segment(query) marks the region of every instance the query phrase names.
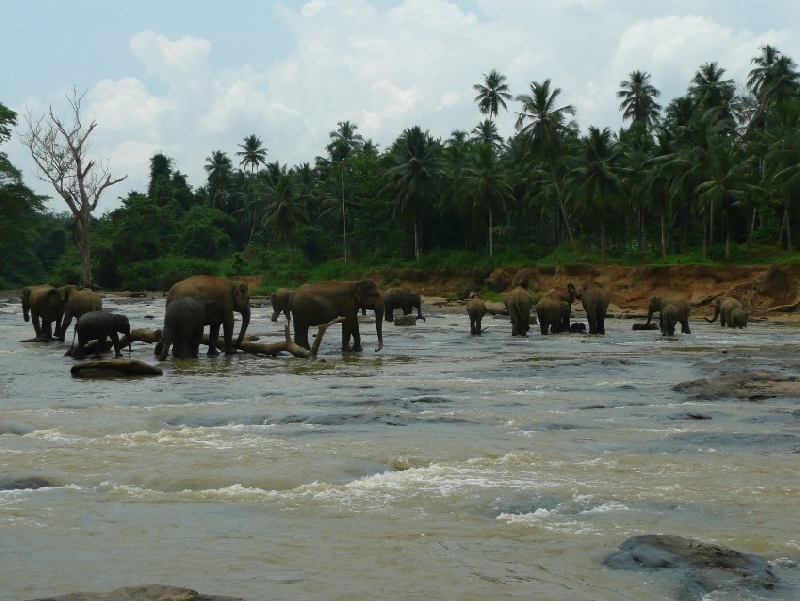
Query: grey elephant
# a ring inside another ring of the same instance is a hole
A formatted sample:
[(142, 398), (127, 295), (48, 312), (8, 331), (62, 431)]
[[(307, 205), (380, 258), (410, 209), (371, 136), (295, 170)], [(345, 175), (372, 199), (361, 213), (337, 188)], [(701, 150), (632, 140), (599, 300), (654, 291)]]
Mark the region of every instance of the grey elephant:
[(737, 328), (741, 329), (747, 327), (748, 319), (748, 313), (742, 308), (736, 308), (731, 312), (729, 324), (731, 328)]
[(541, 334), (546, 335), (549, 333), (559, 333), (565, 331), (569, 331), (569, 320), (571, 312), (571, 305), (565, 301), (560, 301), (554, 298), (546, 297), (539, 300), (536, 306), (536, 312)]
[(57, 338), (60, 334), (61, 324), (64, 312), (64, 302), (58, 289), (50, 285), (43, 285), (31, 286), (23, 288), (21, 295), (24, 322), (32, 321), (36, 336), (36, 340), (50, 341), (53, 337), (54, 331)]
[(512, 336), (527, 336), (527, 333), (530, 328), (530, 313), (532, 305), (532, 299), (528, 291), (520, 286), (517, 286), (507, 294), (504, 302), (510, 318), (512, 326)]
[(386, 321), (393, 321), (393, 313), (395, 309), (401, 309), (404, 315), (408, 315), (412, 313), (413, 309), (417, 309), (417, 319), (426, 320), (422, 314), (421, 309), (421, 298), (419, 294), (411, 292), (402, 288), (391, 288), (384, 292), (385, 316)]
[[(226, 354), (234, 354), (242, 342), (250, 320), (251, 310), (249, 302), (250, 296), (247, 284), (236, 282), (216, 276), (199, 275), (187, 278), (178, 282), (171, 287), (167, 294), (166, 303), (167, 307), (178, 298), (192, 296), (210, 301), (223, 308), (221, 320), (215, 320), (209, 323), (209, 345), (208, 356), (214, 356), (218, 354), (217, 345), (220, 327), (222, 327)], [(233, 339), (234, 323), (234, 312), (241, 313), (242, 321), (238, 337), (234, 345)], [(161, 355), (160, 343), (156, 347), (156, 355)]]
[(570, 333), (586, 333), (587, 329), (586, 328), (586, 324), (581, 322), (575, 322), (570, 325), (570, 330), (569, 328)]
[[(173, 356), (178, 359), (199, 358), (199, 346), (201, 342), (205, 326), (214, 323), (220, 324), (223, 320), (224, 308), (216, 303), (203, 298), (186, 296), (176, 299), (166, 307), (165, 314), (163, 332), (158, 359), (163, 362), (167, 357), (171, 346)], [(211, 344), (208, 351), (211, 353)]]
[(727, 326), (733, 328), (732, 314), (734, 310), (743, 310), (743, 306), (739, 300), (730, 296), (726, 296), (717, 298), (715, 305), (714, 304), (715, 310), (712, 319), (704, 318), (708, 323), (713, 323), (719, 316), (721, 328)]
[(61, 298), (64, 304), (64, 312), (63, 319), (58, 338), (61, 342), (65, 341), (66, 333), (72, 321), (73, 317), (77, 320), (81, 316), (90, 311), (97, 311), (102, 310), (102, 297), (96, 292), (88, 288), (79, 288), (74, 285), (67, 285), (61, 288)]
[(482, 299), (473, 296), (468, 301), (466, 305), (467, 311), (470, 321), (470, 334), (480, 336), (482, 332), (482, 320), (486, 313), (487, 309), (485, 303)]
[(660, 312), (663, 308), (670, 304), (675, 305), (677, 312), (677, 321), (681, 323), (681, 332), (687, 334), (691, 333), (688, 320), (691, 310), (688, 302), (683, 297), (675, 295), (667, 296), (654, 296), (651, 300), (648, 309), (648, 316), (646, 326), (650, 324), (652, 319), (653, 313)]
[(280, 313), (283, 313), (289, 323), (291, 320), (289, 308), (291, 297), (293, 293), (293, 290), (286, 288), (279, 288), (273, 292), (270, 298), (273, 310), (273, 314), (271, 318), (271, 322), (277, 322)]
[[(119, 333), (127, 336), (129, 341), (128, 352), (131, 353), (130, 340), (130, 324), (126, 315), (102, 311), (90, 311), (82, 315), (77, 321), (74, 329), (73, 346), (70, 353), (76, 357), (86, 356), (86, 344), (92, 340), (96, 341), (95, 358), (99, 356), (101, 348), (109, 336), (113, 343), (115, 357), (122, 357)], [(78, 341), (77, 348), (74, 344), (76, 336)]]
[(571, 306), (578, 294), (577, 290), (572, 282), (568, 282), (565, 287), (556, 287), (548, 291), (543, 298), (549, 298), (569, 303)]
[[(294, 333), (295, 343), (309, 350), (308, 327), (323, 325), (341, 316), (346, 319), (342, 324), (342, 351), (363, 351), (358, 321), (358, 312), (364, 309), (374, 310), (378, 343), (376, 351), (380, 351), (383, 347), (382, 324), (384, 316), (384, 301), (382, 292), (374, 280), (363, 280), (359, 281), (331, 281), (305, 284), (296, 289), (291, 298), (290, 304)], [(352, 347), (350, 343), (351, 337), (353, 341)]]
[(604, 323), (608, 307), (610, 303), (610, 296), (601, 283), (593, 281), (586, 283), (582, 286), (578, 296), (581, 300), (589, 325), (589, 334), (605, 334)]
[(667, 336), (675, 336), (675, 327), (679, 320), (679, 316), (681, 311), (677, 305), (673, 304), (669, 304), (661, 308), (659, 324), (662, 335)]

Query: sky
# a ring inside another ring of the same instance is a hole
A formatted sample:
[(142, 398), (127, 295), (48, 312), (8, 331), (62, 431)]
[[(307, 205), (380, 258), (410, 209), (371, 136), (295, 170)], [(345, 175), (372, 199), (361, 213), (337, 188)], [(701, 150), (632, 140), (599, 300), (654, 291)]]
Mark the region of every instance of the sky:
[[(361, 135), (384, 150), (406, 129), (417, 125), (444, 141), (456, 130), (470, 131), (487, 116), (479, 113), (473, 88), (493, 69), (505, 75), (512, 97), (530, 93), (530, 83), (547, 81), (560, 90), (559, 105), (573, 104), (580, 129), (609, 127), (615, 133), (623, 124), (617, 93), (633, 71), (649, 72), (662, 106), (685, 93), (701, 64), (716, 62), (738, 86), (744, 86), (754, 58), (768, 44), (800, 63), (800, 2), (785, 0), (466, 0), (24, 0), (3, 0), (0, 54), (5, 57), (0, 102), (18, 113), (18, 126), (11, 141), (0, 147), (23, 173), (25, 183), (39, 193), (55, 197), (52, 186), (39, 180), (31, 157), (19, 139), (28, 130), (26, 115), (40, 116), (50, 109), (63, 118), (71, 117), (68, 97), (75, 91), (83, 95), (82, 121), (96, 121), (88, 157), (105, 162), (112, 177), (128, 177), (105, 192), (96, 215), (115, 209), (130, 192), (147, 192), (151, 156), (164, 153), (195, 189), (206, 184), (205, 160), (217, 149), (227, 153), (237, 168), (243, 138), (256, 134), (267, 151), (267, 160), (292, 167), (326, 155), (325, 148), (339, 122), (350, 121)], [(512, 136), (520, 103), (512, 99), (496, 119), (501, 136)], [(57, 197), (47, 207), (61, 213), (67, 206)]]

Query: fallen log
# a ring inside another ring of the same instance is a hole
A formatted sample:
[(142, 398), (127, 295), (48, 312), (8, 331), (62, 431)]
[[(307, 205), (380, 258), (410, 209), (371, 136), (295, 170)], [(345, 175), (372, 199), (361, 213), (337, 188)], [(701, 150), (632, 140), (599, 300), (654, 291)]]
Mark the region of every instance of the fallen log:
[(90, 378), (108, 378), (130, 376), (163, 375), (163, 370), (159, 367), (148, 364), (141, 361), (129, 359), (113, 359), (111, 360), (100, 360), (86, 361), (72, 366), (70, 371), (73, 377)]
[[(261, 343), (250, 340), (244, 340), (238, 349), (243, 352), (262, 355), (275, 356), (282, 352), (287, 352), (296, 357), (312, 359), (317, 357), (318, 350), (326, 330), (332, 325), (343, 322), (346, 318), (342, 316), (318, 327), (318, 331), (310, 350), (297, 345), (291, 338), (289, 324), (285, 326), (284, 332), (285, 340), (271, 343)], [(144, 328), (131, 331), (131, 337), (133, 341), (141, 341), (151, 343), (158, 343), (162, 337), (162, 330), (152, 330)], [(225, 348), (224, 337), (218, 337), (217, 348)], [(209, 345), (209, 335), (204, 333), (201, 343), (205, 345)]]

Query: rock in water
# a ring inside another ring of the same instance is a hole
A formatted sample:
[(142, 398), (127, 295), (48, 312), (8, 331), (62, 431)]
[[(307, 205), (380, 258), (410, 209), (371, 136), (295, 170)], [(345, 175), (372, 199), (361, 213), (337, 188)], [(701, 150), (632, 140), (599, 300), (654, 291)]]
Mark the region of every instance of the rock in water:
[(113, 359), (107, 360), (84, 361), (71, 367), (71, 373), (73, 377), (92, 378), (103, 378), (133, 376), (154, 375), (163, 375), (163, 370), (159, 367), (148, 364), (137, 360), (127, 359)]

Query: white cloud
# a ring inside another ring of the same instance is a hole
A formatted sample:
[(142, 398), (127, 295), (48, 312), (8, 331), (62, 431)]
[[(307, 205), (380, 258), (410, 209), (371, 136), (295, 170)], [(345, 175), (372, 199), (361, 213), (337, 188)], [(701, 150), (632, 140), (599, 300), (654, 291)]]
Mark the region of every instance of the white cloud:
[[(257, 134), (268, 149), (268, 160), (295, 165), (323, 154), (336, 123), (348, 119), (357, 125), (361, 134), (386, 149), (405, 128), (417, 125), (444, 139), (455, 129), (471, 130), (483, 117), (476, 108), (472, 86), (493, 68), (506, 75), (512, 96), (529, 93), (529, 83), (548, 79), (562, 91), (559, 103), (576, 105), (579, 125), (618, 128), (621, 122), (616, 94), (620, 82), (636, 69), (651, 72), (653, 84), (663, 92), (662, 104), (685, 92), (695, 71), (705, 62), (716, 61), (732, 79), (743, 80), (759, 47), (769, 42), (800, 61), (800, 42), (788, 32), (756, 27), (752, 14), (737, 26), (738, 15), (709, 3), (680, 0), (642, 3), (601, 0), (566, 0), (557, 3), (538, 0), (394, 0), (390, 3), (361, 0), (313, 0), (300, 4), (289, 1), (259, 10), (264, 29), (264, 54), (234, 56), (237, 32), (208, 26), (205, 34), (182, 35), (187, 28), (164, 22), (163, 30), (131, 30), (126, 33), (135, 66), (105, 71), (90, 84), (85, 109), (98, 123), (92, 146), (107, 157), (113, 174), (130, 174), (124, 186), (137, 191), (146, 190), (151, 155), (163, 151), (195, 187), (205, 184), (204, 159), (217, 149), (233, 154), (246, 135)], [(50, 96), (23, 100), (30, 106), (66, 107), (62, 79), (54, 77)], [(518, 105), (513, 99), (496, 121), (502, 136), (511, 135)], [(278, 25), (292, 39), (282, 54), (273, 54), (269, 28)], [(8, 150), (13, 160), (29, 172), (29, 160)]]

